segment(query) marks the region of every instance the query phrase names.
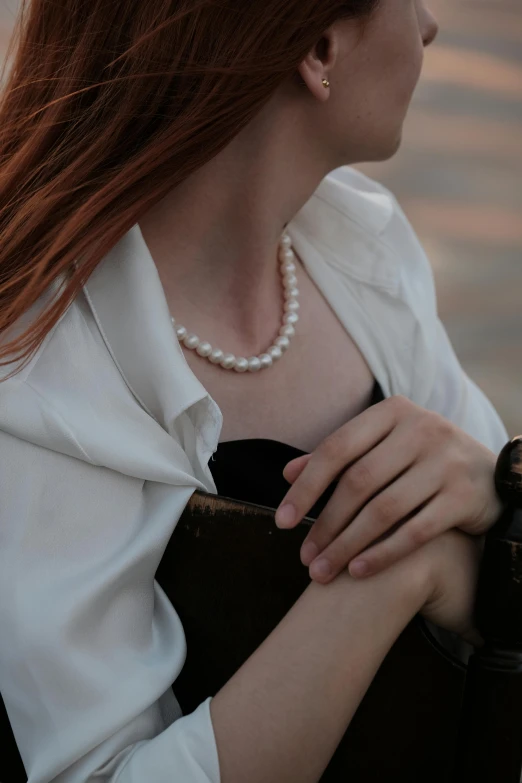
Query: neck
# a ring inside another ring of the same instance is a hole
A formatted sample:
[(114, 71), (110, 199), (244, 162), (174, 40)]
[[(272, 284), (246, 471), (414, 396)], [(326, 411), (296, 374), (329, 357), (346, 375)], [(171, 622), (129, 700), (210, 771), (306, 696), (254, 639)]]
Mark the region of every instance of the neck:
[[(172, 191), (141, 218), (139, 224), (157, 268), (172, 315), (189, 328), (197, 329), (199, 323), (212, 327), (212, 323), (223, 325), (224, 313), (231, 332), (239, 331), (253, 344), (265, 341), (265, 332), (281, 319), (281, 281), (278, 258), (278, 247), (285, 226), (310, 197), (326, 173), (334, 167), (317, 161), (306, 146), (306, 135), (302, 133), (299, 150), (292, 123), (279, 123), (277, 133), (264, 127), (262, 116), (256, 124), (238, 135), (226, 148)], [(262, 145), (255, 142), (263, 137)]]

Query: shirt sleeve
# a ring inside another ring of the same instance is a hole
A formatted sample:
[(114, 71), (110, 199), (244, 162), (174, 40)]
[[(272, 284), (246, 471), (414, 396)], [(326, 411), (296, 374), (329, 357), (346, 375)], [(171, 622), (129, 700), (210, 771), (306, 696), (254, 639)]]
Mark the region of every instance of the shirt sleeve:
[(435, 362), (434, 384), (426, 404), (427, 408), (439, 412), (477, 440), (498, 454), (510, 438), (502, 421), (492, 404), (475, 382), (469, 377), (460, 364), (443, 325), (437, 316), (434, 329), (435, 337), (433, 351)]
[(217, 749), (210, 714), (210, 697), (190, 714), (182, 717), (171, 688), (183, 665), (186, 651), (184, 634), (178, 615), (153, 577), (170, 536), (194, 488), (141, 480), (20, 439), (4, 431), (0, 433), (0, 689), (30, 783), (145, 783), (220, 783)]
[(438, 412), (496, 453), (500, 451), (509, 438), (503, 422), (487, 397), (463, 369), (438, 314), (436, 288), (432, 267), (415, 231), (393, 193), (379, 184), (379, 189), (388, 195), (393, 205), (393, 215), (386, 230), (386, 242), (395, 249), (401, 281), (401, 294), (413, 317), (414, 337), (406, 352), (413, 398), (424, 407)]

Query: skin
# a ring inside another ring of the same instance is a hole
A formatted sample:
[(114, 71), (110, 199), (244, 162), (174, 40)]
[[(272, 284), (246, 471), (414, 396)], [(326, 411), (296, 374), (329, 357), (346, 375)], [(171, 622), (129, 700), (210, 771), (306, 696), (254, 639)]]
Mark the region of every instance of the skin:
[[(252, 122), (223, 150), (144, 214), (138, 223), (150, 248), (167, 298), (180, 323), (190, 323), (203, 334), (219, 334), (221, 342), (237, 355), (251, 356), (270, 343), (280, 321), (280, 278), (276, 261), (279, 241), (284, 227), (303, 206), (328, 172), (344, 164), (389, 158), (399, 148), (404, 118), (420, 73), (424, 47), (436, 36), (437, 24), (421, 0), (384, 0), (361, 36), (361, 23), (356, 20), (340, 21), (329, 28), (301, 64), (296, 74), (280, 87)], [(331, 81), (327, 90), (321, 82), (325, 76)]]
[[(384, 0), (361, 37), (360, 23), (354, 20), (335, 23), (303, 60), (296, 74), (280, 87), (258, 116), (225, 149), (145, 214), (139, 224), (152, 253), (168, 302), (178, 319), (205, 333), (215, 333), (236, 355), (252, 355), (268, 344), (280, 320), (280, 283), (276, 260), (279, 240), (285, 225), (307, 201), (327, 172), (343, 164), (390, 157), (400, 145), (402, 125), (421, 68), (423, 49), (436, 36), (437, 25), (421, 0)], [(317, 782), (387, 652), (406, 624), (419, 610), (429, 620), (474, 642), (478, 641), (471, 621), (479, 555), (479, 539), (453, 530), (438, 535), (369, 579), (357, 580), (345, 569), (327, 584), (312, 582), (270, 635), (211, 701), (211, 717), (217, 745), (221, 783), (294, 783)], [(371, 420), (364, 415), (350, 430), (339, 430), (327, 448), (307, 456), (308, 463), (288, 465), (285, 474), (292, 479), (291, 496), (302, 510), (332, 472), (341, 469), (352, 456), (350, 438)], [(394, 430), (383, 414), (407, 417), (407, 409), (382, 406), (368, 430), (370, 442), (380, 428), (390, 433)], [(367, 454), (373, 444), (358, 436), (359, 454)], [(347, 514), (330, 525), (330, 535), (341, 531)], [(313, 468), (318, 470), (316, 480), (306, 484)], [(445, 459), (439, 440), (436, 460)], [(372, 474), (382, 477), (382, 469), (371, 466)], [(322, 78), (328, 77), (331, 87), (325, 90)]]
[(459, 634), (472, 643), (478, 642), (471, 621), (477, 569), (477, 540), (453, 531), (439, 536), (386, 570), (366, 580), (354, 580), (346, 570), (328, 585), (311, 584), (277, 627), (212, 700), (211, 713), (218, 751), (221, 783), (266, 783), (317, 783), (388, 650), (413, 615), (419, 611), (429, 620)]
[[(422, 0), (383, 0), (363, 32), (358, 20), (342, 20), (332, 25), (254, 120), (221, 152), (141, 217), (140, 226), (153, 255), (170, 306), (180, 323), (189, 323), (198, 333), (219, 335), (218, 342), (237, 355), (256, 355), (270, 343), (280, 321), (280, 279), (276, 262), (278, 242), (285, 225), (305, 203), (328, 172), (343, 164), (390, 158), (400, 146), (403, 122), (422, 68), (424, 48), (437, 36), (437, 24)], [(496, 455), (431, 412), (392, 398), (332, 433), (309, 456), (287, 466), (284, 475), (293, 486), (281, 505), (293, 506), (293, 519), (286, 526), (296, 525), (330, 481), (344, 473), (336, 492), (312, 529), (301, 555), (313, 579), (326, 583), (349, 564), (353, 577), (376, 572), (452, 526), (480, 535), (494, 522), (500, 511), (492, 480)], [(411, 514), (413, 501), (424, 509), (381, 544), (368, 550), (369, 545)], [(223, 370), (208, 365), (205, 378)], [(354, 563), (354, 558), (366, 549), (365, 557)], [(326, 90), (321, 81), (326, 76), (331, 84)]]
[[(310, 567), (310, 577), (326, 584), (348, 564), (353, 577), (365, 577), (380, 571), (452, 527), (477, 536), (484, 534), (499, 517), (502, 507), (494, 486), (495, 454), (439, 414), (425, 410), (404, 397), (395, 396), (360, 414), (323, 441), (315, 451), (288, 463), (283, 474), (292, 485), (276, 512), (276, 523), (281, 527), (290, 528), (303, 518), (333, 479), (340, 479), (336, 489), (301, 546), (301, 561)], [(369, 546), (384, 535), (382, 542)], [(398, 530), (388, 535), (396, 525)], [(364, 550), (364, 557), (356, 556)]]

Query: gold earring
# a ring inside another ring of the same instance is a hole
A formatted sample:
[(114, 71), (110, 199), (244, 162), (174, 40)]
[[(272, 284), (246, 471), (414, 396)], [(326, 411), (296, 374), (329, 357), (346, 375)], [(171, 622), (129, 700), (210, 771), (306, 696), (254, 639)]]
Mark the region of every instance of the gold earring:
[(327, 78), (323, 78), (322, 81), (323, 86), (326, 88), (328, 88), (330, 85), (330, 83), (328, 79)]

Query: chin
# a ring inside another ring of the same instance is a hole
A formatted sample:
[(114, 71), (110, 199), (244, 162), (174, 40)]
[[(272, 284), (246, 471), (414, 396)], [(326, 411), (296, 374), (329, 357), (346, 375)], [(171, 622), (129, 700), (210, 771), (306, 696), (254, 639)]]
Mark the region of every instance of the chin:
[(382, 161), (387, 160), (394, 156), (400, 148), (402, 141), (402, 127), (394, 136), (384, 140), (378, 145), (376, 145), (370, 160), (375, 161)]
[(385, 138), (374, 139), (359, 148), (357, 155), (347, 155), (343, 162), (348, 165), (360, 163), (366, 163), (384, 161), (389, 159), (395, 155), (401, 146), (402, 138), (402, 125), (398, 132), (391, 134)]

